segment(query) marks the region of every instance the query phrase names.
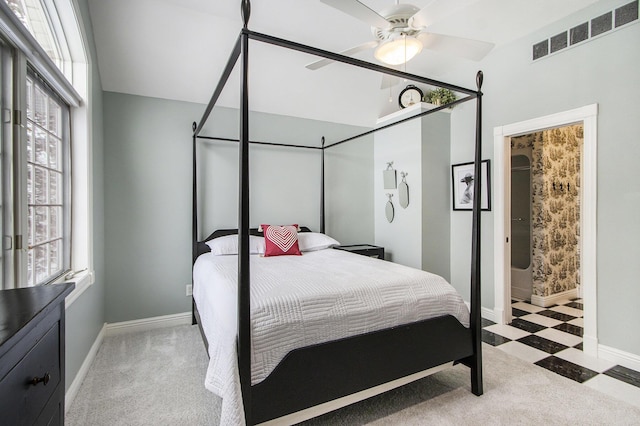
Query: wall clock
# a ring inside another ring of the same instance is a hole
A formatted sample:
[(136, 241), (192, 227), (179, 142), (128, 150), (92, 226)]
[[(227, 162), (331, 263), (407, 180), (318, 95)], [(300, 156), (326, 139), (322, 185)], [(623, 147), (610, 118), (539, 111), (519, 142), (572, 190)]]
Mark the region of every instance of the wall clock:
[(399, 104), (401, 108), (405, 108), (415, 104), (421, 102), (423, 97), (423, 92), (419, 88), (414, 85), (408, 85), (400, 92), (399, 99)]

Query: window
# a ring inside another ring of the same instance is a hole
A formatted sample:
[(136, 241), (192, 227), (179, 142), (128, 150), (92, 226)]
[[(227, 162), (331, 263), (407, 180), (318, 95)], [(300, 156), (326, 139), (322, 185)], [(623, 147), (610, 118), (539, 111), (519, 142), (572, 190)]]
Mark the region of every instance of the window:
[(38, 42), (44, 50), (49, 58), (53, 61), (60, 70), (64, 72), (61, 50), (52, 30), (52, 25), (51, 20), (42, 4), (39, 0), (5, 0), (11, 10), (25, 27)]
[(27, 286), (39, 285), (52, 281), (70, 269), (70, 236), (68, 231), (70, 222), (68, 156), (69, 149), (68, 130), (69, 107), (34, 76), (30, 73), (26, 80), (27, 135), (26, 146), (27, 179), (26, 183), (27, 197), (27, 233), (28, 237)]
[(0, 268), (3, 288), (43, 285), (73, 279), (77, 287), (65, 302), (68, 307), (93, 283), (92, 184), (91, 78), (85, 43), (83, 24), (76, 14), (75, 0), (0, 0), (0, 113), (0, 186), (2, 190), (0, 224), (2, 235), (2, 251), (0, 255)]

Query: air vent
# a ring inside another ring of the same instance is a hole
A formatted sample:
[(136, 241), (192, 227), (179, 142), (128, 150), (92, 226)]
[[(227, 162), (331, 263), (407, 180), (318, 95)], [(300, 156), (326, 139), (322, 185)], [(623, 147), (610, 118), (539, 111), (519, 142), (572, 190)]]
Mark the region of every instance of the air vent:
[(600, 36), (614, 29), (638, 20), (638, 0), (636, 0), (614, 10), (593, 18), (589, 21), (576, 26), (537, 43), (532, 46), (532, 55), (534, 61), (550, 54), (558, 52), (570, 46), (573, 46), (595, 37)]

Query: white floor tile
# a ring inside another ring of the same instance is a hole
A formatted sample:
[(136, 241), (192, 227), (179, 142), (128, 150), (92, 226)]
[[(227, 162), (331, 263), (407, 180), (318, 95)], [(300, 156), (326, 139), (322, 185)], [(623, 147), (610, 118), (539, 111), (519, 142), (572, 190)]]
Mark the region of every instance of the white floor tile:
[(559, 301), (554, 302), (555, 304), (560, 305), (565, 305), (572, 302), (572, 300), (568, 299), (564, 299)]
[(613, 362), (599, 358), (591, 357), (584, 354), (584, 352), (574, 348), (569, 348), (554, 354), (554, 355), (565, 360), (589, 369), (601, 373), (617, 365)]
[(531, 314), (525, 315), (519, 318), (527, 321), (547, 327), (553, 327), (562, 323), (563, 322), (552, 318), (537, 314), (533, 313)]
[(532, 313), (536, 313), (545, 310), (546, 308), (539, 307), (528, 303), (522, 302), (518, 302), (511, 305), (514, 309), (515, 308), (528, 312)]
[(525, 361), (530, 363), (534, 363), (542, 359), (546, 358), (550, 356), (550, 354), (540, 350), (534, 348), (519, 342), (511, 341), (495, 347), (509, 354), (519, 358)]
[(484, 328), (486, 330), (507, 338), (512, 340), (516, 340), (531, 334), (523, 330), (507, 325), (499, 324), (495, 324)]
[(538, 332), (534, 334), (539, 336), (567, 346), (574, 346), (582, 342), (582, 338), (562, 331), (550, 328), (548, 328)]
[(640, 408), (640, 388), (602, 374), (599, 375), (583, 383), (584, 385), (602, 392), (616, 398), (627, 402)]
[(583, 311), (578, 309), (572, 308), (565, 306), (555, 306), (548, 309), (558, 312), (576, 317), (580, 317), (583, 315)]
[(569, 324), (581, 327), (585, 328), (584, 327), (584, 320), (581, 316), (580, 318), (576, 318), (572, 320), (567, 322)]

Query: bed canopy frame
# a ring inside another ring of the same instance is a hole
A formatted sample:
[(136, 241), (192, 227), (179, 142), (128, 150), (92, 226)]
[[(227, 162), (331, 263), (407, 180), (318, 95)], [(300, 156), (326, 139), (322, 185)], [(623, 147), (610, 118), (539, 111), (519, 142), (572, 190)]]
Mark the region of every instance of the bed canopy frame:
[[(238, 270), (238, 332), (237, 349), (239, 374), (246, 424), (252, 424), (267, 421), (359, 392), (410, 376), (426, 363), (428, 371), (447, 361), (459, 362), (470, 367), (472, 393), (479, 396), (483, 394), (481, 338), (481, 295), (480, 246), (481, 196), (482, 94), (483, 73), (478, 70), (475, 90), (385, 67), (339, 54), (249, 30), (248, 25), (251, 8), (250, 0), (241, 0), (241, 12), (244, 24), (216, 87), (200, 121), (193, 123), (192, 261), (208, 249), (198, 240), (197, 163), (196, 149), (198, 140), (213, 140), (239, 143)], [(320, 232), (325, 232), (324, 151), (372, 133), (476, 99), (475, 152), (474, 156), (475, 194), (472, 211), (471, 287), (470, 302), (470, 327), (465, 329), (451, 316), (439, 317), (407, 325), (292, 351), (272, 374), (260, 383), (251, 386), (251, 344), (249, 236), (257, 233), (249, 224), (249, 146), (253, 144), (315, 150), (321, 151)], [(320, 146), (300, 145), (249, 140), (249, 44), (252, 40), (321, 57), (356, 67), (454, 91), (467, 95), (452, 102), (338, 141), (326, 143), (323, 136)], [(240, 61), (240, 126), (239, 139), (225, 138), (201, 135), (204, 125), (217, 102), (238, 60)], [(198, 324), (207, 348), (208, 344), (200, 322), (196, 304), (193, 300), (193, 323)], [(314, 377), (300, 376), (309, 365), (313, 365)], [(215, 231), (205, 241), (236, 230)], [(352, 370), (366, 371), (370, 377), (358, 378)], [(324, 388), (316, 393), (314, 389), (321, 381)], [(364, 354), (353, 359), (354, 354)], [(405, 384), (420, 377), (414, 377)], [(426, 344), (416, 341), (425, 340)]]

